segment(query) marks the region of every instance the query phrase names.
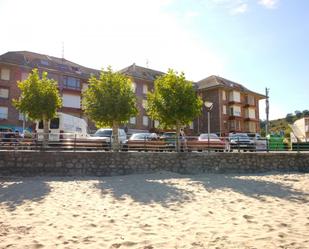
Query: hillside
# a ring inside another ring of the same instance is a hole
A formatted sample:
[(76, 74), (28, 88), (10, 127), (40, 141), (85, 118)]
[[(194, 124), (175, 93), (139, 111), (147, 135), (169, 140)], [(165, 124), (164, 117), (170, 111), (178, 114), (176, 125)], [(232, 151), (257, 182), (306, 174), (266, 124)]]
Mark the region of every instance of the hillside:
[[(296, 120), (301, 118), (304, 117), (309, 116), (309, 111), (307, 110), (302, 111), (304, 112), (296, 111), (295, 110), (295, 115), (291, 114), (292, 113), (287, 114), (285, 118), (278, 119), (269, 121), (269, 132), (271, 133), (273, 132), (278, 134), (283, 131), (285, 135), (285, 137), (289, 137), (290, 135), (291, 129), (289, 126), (289, 124), (293, 124)], [(260, 122), (261, 128), (261, 132), (262, 136), (265, 136), (265, 126), (266, 122), (265, 120)]]

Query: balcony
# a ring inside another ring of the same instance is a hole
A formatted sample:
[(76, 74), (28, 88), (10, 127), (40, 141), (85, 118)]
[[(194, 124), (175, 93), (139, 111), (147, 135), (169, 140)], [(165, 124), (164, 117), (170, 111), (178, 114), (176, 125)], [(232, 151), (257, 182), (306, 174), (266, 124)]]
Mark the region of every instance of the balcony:
[(231, 105), (241, 105), (241, 104), (240, 100), (237, 100), (229, 99), (228, 104)]
[(244, 107), (255, 107), (256, 105), (255, 100), (253, 96), (246, 96), (245, 98)]
[(256, 121), (258, 120), (254, 117), (252, 117), (245, 115), (244, 120), (247, 121)]
[(63, 85), (63, 89), (67, 89), (75, 91), (81, 91), (81, 86), (80, 79), (72, 77), (66, 76), (64, 76)]
[(67, 89), (81, 91), (80, 85), (74, 85), (66, 84), (67, 83), (63, 84), (63, 89)]

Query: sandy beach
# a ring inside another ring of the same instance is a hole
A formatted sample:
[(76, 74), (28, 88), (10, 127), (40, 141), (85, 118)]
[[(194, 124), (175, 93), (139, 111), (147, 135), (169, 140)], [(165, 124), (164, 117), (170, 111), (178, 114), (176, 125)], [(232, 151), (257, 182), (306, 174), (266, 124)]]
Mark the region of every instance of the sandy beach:
[(248, 175), (181, 175), (168, 172), (160, 172), (153, 174), (120, 176), (96, 178), (92, 177), (83, 178), (59, 177), (0, 178), (0, 248), (142, 248), (146, 249), (163, 248), (309, 248), (309, 174), (281, 174), (277, 173)]

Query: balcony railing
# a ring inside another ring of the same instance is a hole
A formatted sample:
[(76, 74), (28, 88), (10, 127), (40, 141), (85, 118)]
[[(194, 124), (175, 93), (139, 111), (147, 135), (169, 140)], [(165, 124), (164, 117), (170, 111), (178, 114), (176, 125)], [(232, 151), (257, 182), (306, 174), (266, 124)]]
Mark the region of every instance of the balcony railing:
[(81, 90), (80, 85), (75, 85), (63, 84), (63, 87), (67, 89), (79, 90), (80, 91)]

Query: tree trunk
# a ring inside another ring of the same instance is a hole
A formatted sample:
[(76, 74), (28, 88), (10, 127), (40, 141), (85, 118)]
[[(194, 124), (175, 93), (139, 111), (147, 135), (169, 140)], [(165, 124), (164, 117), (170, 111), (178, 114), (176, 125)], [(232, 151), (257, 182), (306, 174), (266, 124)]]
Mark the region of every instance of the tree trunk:
[(181, 145), (180, 136), (180, 126), (179, 122), (177, 122), (176, 127), (176, 151), (179, 152), (180, 152)]
[(43, 120), (43, 133), (44, 131), (43, 138), (43, 148), (47, 148), (48, 144), (49, 134), (49, 121), (48, 119), (44, 117)]
[(114, 151), (118, 152), (119, 150), (119, 142), (118, 129), (119, 127), (118, 122), (114, 121), (113, 124), (113, 129), (111, 141), (112, 143), (112, 147), (113, 151)]

